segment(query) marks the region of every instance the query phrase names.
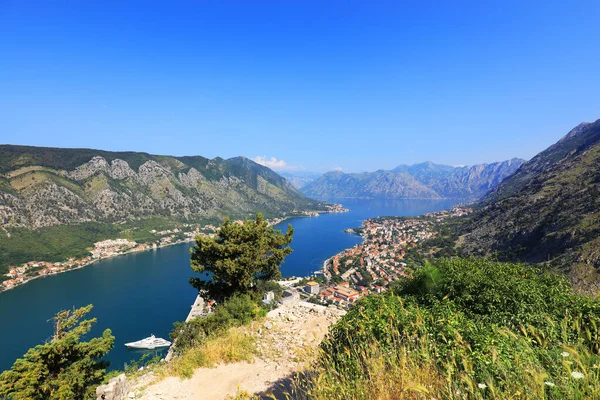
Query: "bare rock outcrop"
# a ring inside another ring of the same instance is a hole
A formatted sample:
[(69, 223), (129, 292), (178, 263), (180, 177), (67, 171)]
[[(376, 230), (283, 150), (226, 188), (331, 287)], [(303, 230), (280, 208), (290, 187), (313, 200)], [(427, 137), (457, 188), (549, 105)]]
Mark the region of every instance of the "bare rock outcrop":
[(111, 162), (110, 173), (109, 171), (110, 176), (114, 179), (122, 180), (128, 178), (134, 178), (137, 176), (136, 172), (132, 169), (126, 161), (120, 159), (116, 159)]
[(94, 156), (91, 160), (84, 164), (78, 167), (73, 171), (66, 175), (70, 178), (79, 181), (86, 179), (100, 172), (108, 173), (110, 167), (108, 163), (104, 158), (99, 156)]
[(99, 386), (96, 391), (97, 400), (123, 400), (127, 399), (130, 390), (131, 384), (128, 380), (125, 374), (121, 374), (114, 378), (110, 379), (109, 383), (105, 385)]
[(276, 173), (243, 157), (238, 157), (226, 160), (219, 158), (211, 160), (198, 156), (183, 157), (155, 156), (147, 153), (98, 151), (87, 149), (55, 149), (24, 146), (0, 145), (0, 155), (3, 161), (0, 165), (0, 220), (4, 229), (19, 228), (37, 228), (63, 224), (78, 224), (90, 221), (105, 223), (118, 223), (150, 217), (173, 218), (218, 218), (226, 216), (245, 217), (257, 211), (266, 209), (281, 214), (304, 209), (319, 209), (319, 203), (303, 196)]

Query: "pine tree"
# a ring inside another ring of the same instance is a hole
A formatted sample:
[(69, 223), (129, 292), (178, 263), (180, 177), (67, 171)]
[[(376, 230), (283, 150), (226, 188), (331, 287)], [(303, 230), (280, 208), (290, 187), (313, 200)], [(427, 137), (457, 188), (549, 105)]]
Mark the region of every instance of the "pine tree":
[(53, 318), (54, 326), (54, 334), (50, 341), (27, 351), (23, 358), (17, 359), (11, 369), (0, 374), (0, 398), (6, 397), (15, 400), (59, 399), (74, 400), (94, 397), (95, 387), (102, 383), (109, 362), (101, 359), (112, 349), (114, 342), (114, 337), (109, 329), (104, 330), (102, 337), (92, 339), (86, 342), (81, 342), (80, 337), (88, 333), (96, 319), (80, 320), (93, 309), (91, 305), (74, 310), (62, 310)]
[(217, 232), (215, 237), (198, 236), (194, 247), (191, 251), (191, 266), (194, 271), (200, 273), (208, 273), (206, 278), (191, 278), (190, 283), (210, 298), (221, 300), (237, 293), (249, 293), (257, 282), (274, 280), (282, 277), (279, 268), (286, 256), (293, 252), (289, 246), (293, 235), (293, 229), (290, 224), (285, 234), (270, 227), (261, 214), (257, 214), (255, 220), (247, 220), (239, 224), (226, 219)]

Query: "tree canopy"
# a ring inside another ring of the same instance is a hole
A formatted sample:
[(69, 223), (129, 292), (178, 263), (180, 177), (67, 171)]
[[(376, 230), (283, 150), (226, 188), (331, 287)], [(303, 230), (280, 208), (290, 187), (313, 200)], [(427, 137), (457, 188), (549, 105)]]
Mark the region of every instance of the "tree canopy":
[(14, 400), (35, 399), (61, 399), (69, 400), (95, 397), (95, 389), (102, 381), (109, 363), (101, 359), (112, 349), (114, 342), (114, 337), (109, 329), (105, 330), (101, 337), (92, 339), (86, 342), (80, 342), (80, 336), (88, 334), (96, 318), (80, 321), (92, 308), (92, 304), (78, 309), (61, 311), (53, 318), (54, 324), (54, 331), (52, 340), (27, 351), (23, 358), (17, 359), (11, 369), (0, 374), (0, 398), (6, 397)]
[(285, 234), (269, 226), (261, 214), (257, 214), (255, 220), (247, 220), (242, 223), (237, 223), (226, 219), (217, 231), (215, 237), (198, 236), (194, 247), (191, 251), (191, 266), (194, 271), (200, 273), (208, 272), (207, 278), (191, 278), (190, 283), (199, 290), (211, 298), (221, 300), (237, 293), (247, 293), (260, 281), (268, 281), (280, 278), (281, 274), (279, 268), (286, 256), (293, 252), (289, 245), (292, 241), (293, 229), (290, 224)]

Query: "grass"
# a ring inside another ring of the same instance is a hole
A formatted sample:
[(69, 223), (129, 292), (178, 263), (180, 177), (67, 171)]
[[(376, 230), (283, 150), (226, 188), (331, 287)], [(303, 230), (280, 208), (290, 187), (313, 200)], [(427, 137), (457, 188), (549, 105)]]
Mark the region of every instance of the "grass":
[(296, 379), (288, 395), (293, 398), (334, 399), (583, 399), (600, 398), (600, 351), (598, 300), (573, 294), (563, 278), (521, 265), (477, 260), (447, 260), (417, 271), (415, 278), (396, 290), (377, 297), (371, 296), (362, 301), (331, 329), (329, 337), (322, 343), (320, 359)]
[[(466, 341), (458, 343), (453, 350), (444, 354), (446, 346), (435, 339), (416, 330), (412, 332), (392, 330), (393, 339), (387, 346), (373, 340), (344, 350), (359, 368), (360, 373), (353, 373), (347, 368), (331, 360), (329, 352), (322, 351), (321, 360), (315, 368), (298, 379), (290, 394), (291, 398), (334, 399), (526, 399), (583, 399), (600, 398), (599, 372), (598, 367), (599, 357), (584, 346), (558, 346), (540, 350), (535, 339), (536, 331), (532, 330), (528, 338), (506, 329), (503, 333), (514, 345), (515, 350), (508, 360), (499, 356), (500, 349), (493, 344), (485, 351), (489, 356), (488, 367), (493, 373), (482, 379), (476, 359), (480, 354)], [(415, 327), (432, 323), (424, 318), (414, 320)], [(460, 337), (460, 331), (450, 328), (447, 335)], [(538, 358), (541, 352), (544, 357)]]
[(255, 338), (249, 334), (250, 328), (241, 326), (229, 329), (224, 335), (213, 337), (207, 340), (199, 346), (188, 349), (185, 353), (174, 359), (162, 369), (161, 377), (172, 376), (177, 376), (183, 378), (191, 378), (196, 368), (212, 368), (219, 364), (226, 364), (243, 361), (251, 362), (256, 354)]
[[(339, 365), (326, 361), (328, 353), (322, 352), (322, 362), (314, 369), (297, 380), (290, 396), (294, 398), (329, 399), (529, 399), (585, 399), (600, 398), (598, 356), (581, 346), (555, 348), (547, 352), (543, 363), (534, 356), (533, 344), (511, 332), (504, 332), (513, 339), (523, 354), (513, 354), (513, 358), (509, 364), (497, 356), (492, 358), (489, 365), (496, 375), (483, 379), (479, 378), (473, 360), (477, 356), (468, 343), (462, 343), (450, 354), (440, 356), (441, 345), (435, 340), (427, 336), (416, 337), (413, 343), (408, 343), (397, 330), (389, 348), (376, 342), (371, 342), (347, 351), (362, 368), (359, 374), (350, 373)], [(488, 354), (492, 355), (499, 350), (492, 346)], [(580, 379), (576, 379), (578, 373), (582, 374)]]
[[(171, 376), (187, 379), (192, 377), (197, 368), (211, 368), (221, 364), (228, 364), (243, 361), (252, 362), (258, 353), (256, 339), (251, 333), (256, 331), (263, 322), (262, 318), (255, 314), (255, 319), (247, 319), (242, 315), (237, 315), (238, 319), (217, 320), (210, 324), (213, 328), (212, 332), (208, 335), (199, 331), (194, 332), (198, 337), (181, 351), (168, 363), (161, 362), (159, 358), (147, 359), (143, 357), (138, 361), (131, 361), (124, 371), (115, 370), (106, 375), (105, 382), (124, 372), (129, 378), (134, 380), (152, 371), (155, 378), (149, 383), (153, 384)], [(251, 301), (247, 296), (223, 305), (217, 307), (223, 310), (227, 308), (233, 311), (234, 304), (240, 305), (240, 300), (244, 304)], [(210, 321), (211, 317), (195, 318), (196, 322), (205, 320)], [(173, 331), (180, 331), (183, 324), (179, 324)]]
[(156, 370), (159, 379), (169, 376), (176, 376), (189, 379), (197, 368), (213, 367), (221, 363), (225, 364), (243, 361), (252, 361), (257, 352), (256, 339), (250, 332), (256, 331), (258, 326), (262, 321), (263, 309), (259, 308), (256, 300), (247, 295), (238, 295), (231, 297), (216, 307), (210, 315), (203, 317), (197, 317), (187, 322), (176, 323), (170, 336), (174, 343), (175, 357), (167, 364)]

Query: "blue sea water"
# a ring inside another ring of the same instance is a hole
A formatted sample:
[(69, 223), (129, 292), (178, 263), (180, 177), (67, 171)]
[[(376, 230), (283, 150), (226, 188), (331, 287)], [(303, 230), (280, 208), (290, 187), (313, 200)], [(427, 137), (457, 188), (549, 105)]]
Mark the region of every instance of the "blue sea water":
[[(91, 316), (98, 319), (91, 335), (99, 335), (105, 328), (110, 328), (116, 339), (114, 348), (107, 357), (113, 368), (122, 368), (126, 362), (140, 357), (145, 352), (128, 350), (123, 343), (141, 339), (153, 333), (158, 337), (167, 338), (174, 322), (185, 319), (196, 294), (195, 290), (189, 285), (188, 280), (193, 274), (189, 266), (189, 250), (192, 244), (186, 243), (140, 253), (135, 253), (101, 261), (82, 269), (34, 281), (10, 291), (0, 294), (0, 371), (10, 368), (16, 358), (20, 357), (30, 348), (47, 340), (52, 333), (51, 317), (60, 310), (94, 304)], [(285, 230), (290, 223), (295, 230), (292, 245), (294, 251), (282, 265), (282, 275), (287, 276), (306, 276), (321, 268), (324, 260), (339, 252), (360, 242), (360, 237), (342, 232), (347, 228), (358, 227), (367, 218), (392, 215), (412, 216), (448, 208), (459, 202), (455, 200), (390, 200), (343, 199), (332, 201), (340, 202), (350, 209), (349, 213), (326, 214), (310, 218), (297, 218), (285, 221), (277, 225), (277, 229)]]

